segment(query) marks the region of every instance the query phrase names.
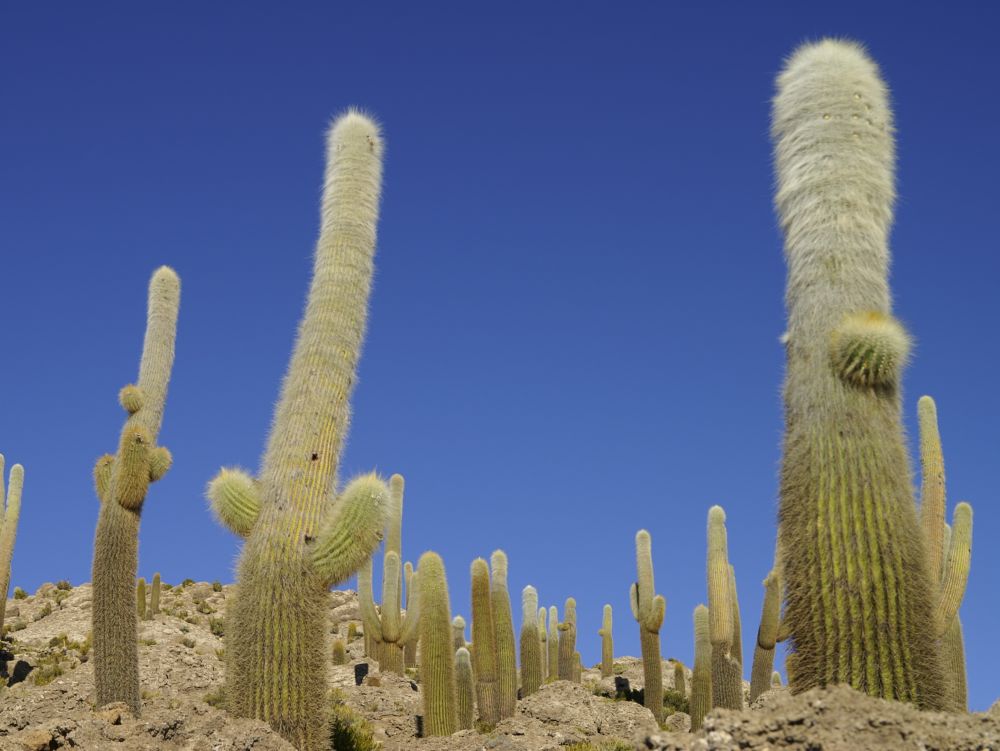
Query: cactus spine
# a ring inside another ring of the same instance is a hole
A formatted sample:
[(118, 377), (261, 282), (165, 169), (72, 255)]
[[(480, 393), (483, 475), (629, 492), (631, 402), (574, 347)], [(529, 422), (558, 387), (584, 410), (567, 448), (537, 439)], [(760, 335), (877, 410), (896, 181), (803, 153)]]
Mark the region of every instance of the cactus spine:
[(455, 651), (455, 664), (457, 707), (457, 728), (462, 729), (474, 729), (474, 685), (470, 653), (467, 648), (461, 647)]
[(695, 653), (690, 700), (691, 731), (695, 731), (702, 727), (705, 715), (713, 708), (712, 655), (713, 648), (710, 636), (710, 619), (709, 610), (703, 603), (694, 609)]
[(501, 719), (512, 716), (516, 707), (517, 695), (517, 685), (516, 646), (511, 605), (507, 583), (508, 560), (503, 550), (496, 550), (491, 557), (491, 601), (497, 652), (498, 666), (500, 713)]
[(781, 583), (776, 567), (768, 575), (763, 583), (765, 590), (760, 624), (758, 629), (752, 668), (749, 700), (753, 701), (762, 693), (770, 688), (780, 616)]
[(122, 430), (117, 454), (100, 456), (94, 470), (95, 484), (101, 502), (94, 543), (92, 623), (96, 706), (122, 700), (137, 714), (141, 711), (137, 649), (138, 627), (135, 595), (138, 535), (142, 507), (149, 484), (161, 478), (170, 466), (170, 452), (155, 444), (162, 421), (173, 358), (181, 284), (175, 272), (164, 265), (153, 273), (149, 286), (147, 323), (137, 385), (124, 386), (118, 398), (128, 415)]
[(548, 613), (547, 669), (547, 680), (551, 682), (559, 679), (559, 629), (558, 612), (556, 606), (550, 606)]
[(150, 617), (154, 617), (159, 614), (159, 604), (161, 589), (161, 578), (159, 573), (154, 573), (151, 589), (150, 598), (150, 604), (149, 613)]
[(146, 583), (145, 578), (140, 578), (137, 583), (136, 588), (136, 597), (137, 615), (140, 620), (147, 620)]
[(606, 603), (603, 607), (602, 626), (598, 633), (601, 637), (602, 643), (601, 677), (610, 677), (613, 672), (613, 662), (614, 658), (613, 649), (612, 624), (612, 606)]
[(522, 625), (520, 635), (520, 653), (522, 696), (527, 696), (537, 691), (541, 685), (543, 679), (542, 675), (543, 661), (538, 629), (538, 598), (536, 589), (528, 584), (522, 591)]
[(9, 491), (5, 492), (4, 482), (5, 458), (0, 453), (0, 515), (0, 575), (0, 634), (3, 633), (7, 595), (9, 590), (12, 558), (20, 512), (24, 471), (22, 465), (16, 464), (11, 467), (9, 479)]
[(419, 579), (418, 589), (415, 595), (418, 599), (420, 644), (419, 655), (424, 711), (424, 734), (431, 736), (452, 735), (457, 729), (455, 660), (452, 647), (450, 606), (444, 566), (440, 556), (432, 552), (426, 552), (420, 557), (416, 575)]
[(886, 88), (876, 66), (856, 43), (827, 40), (803, 46), (790, 58), (778, 79), (772, 119), (777, 179), (776, 205), (784, 234), (788, 267), (785, 402), (786, 423), (781, 475), (779, 534), (786, 599), (785, 616), (796, 659), (789, 680), (793, 691), (844, 682), (878, 697), (911, 701), (928, 708), (940, 706), (942, 690), (927, 563), (920, 540), (900, 417), (900, 373), (908, 355), (909, 338), (891, 316), (888, 237), (895, 195), (893, 126)]
[(473, 664), (476, 681), (477, 704), (480, 722), (487, 728), (495, 727), (500, 718), (500, 703), (499, 672), (495, 630), (493, 620), (489, 569), (485, 560), (477, 557), (472, 563), (471, 568)]
[(971, 561), (972, 507), (963, 502), (955, 506), (951, 528), (945, 522), (947, 501), (944, 464), (935, 402), (930, 396), (922, 396), (918, 402), (918, 415), (922, 477), (920, 517), (930, 572), (941, 572), (932, 578), (932, 591), (937, 603), (935, 611), (935, 629), (941, 640), (941, 651), (944, 673), (943, 707), (950, 711), (966, 711), (968, 706), (963, 636), (958, 611), (963, 598)]
[[(373, 639), (374, 656), (378, 661), (382, 670), (402, 675), (404, 671), (404, 651), (407, 645), (415, 645), (419, 634), (416, 622), (418, 615), (416, 607), (403, 616), (400, 609), (403, 578), (401, 568), (401, 528), (404, 482), (402, 475), (395, 474), (389, 479), (390, 499), (386, 533), (386, 550), (383, 562), (383, 587), (381, 608), (377, 609), (373, 598), (372, 587), (372, 563), (370, 559), (363, 564), (358, 575), (358, 588), (359, 606), (366, 631)], [(412, 577), (409, 586), (413, 586)]]
[(558, 651), (558, 676), (560, 680), (573, 680), (573, 655), (575, 651), (576, 631), (576, 603), (574, 598), (568, 597), (564, 605), (564, 621), (559, 624), (558, 629), (559, 640)]
[[(238, 566), (238, 586), (227, 607), (226, 683), (228, 709), (235, 715), (264, 720), (300, 750), (311, 751), (330, 748), (324, 701), (326, 690), (326, 616), (329, 586), (352, 575), (379, 545), (390, 491), (375, 474), (353, 480), (334, 501), (338, 462), (349, 421), (349, 403), (365, 327), (372, 270), (381, 176), (382, 143), (376, 124), (353, 110), (336, 120), (330, 130), (321, 226), (308, 302), (282, 388), (257, 482), (242, 484), (242, 493), (252, 493), (257, 515), (232, 529), (246, 538)], [(209, 486), (209, 497), (218, 518), (234, 519), (232, 494), (220, 492), (221, 476)]]
[(708, 583), (710, 634), (712, 646), (712, 668), (713, 706), (731, 709), (741, 709), (743, 704), (742, 683), (741, 675), (742, 667), (733, 654), (737, 617), (734, 611), (733, 577), (728, 559), (724, 509), (714, 505), (709, 512), (708, 535)]
[(641, 530), (636, 534), (635, 541), (638, 581), (632, 584), (630, 590), (630, 602), (633, 615), (639, 625), (640, 637), (644, 676), (644, 706), (651, 710), (658, 724), (663, 722), (662, 660), (659, 632), (665, 615), (665, 600), (662, 595), (655, 594), (654, 578), (651, 551), (651, 538), (647, 530)]

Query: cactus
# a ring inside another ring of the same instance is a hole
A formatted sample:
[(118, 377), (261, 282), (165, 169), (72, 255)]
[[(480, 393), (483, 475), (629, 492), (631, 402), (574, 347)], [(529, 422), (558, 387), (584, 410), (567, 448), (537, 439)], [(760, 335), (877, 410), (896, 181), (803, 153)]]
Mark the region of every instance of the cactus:
[(348, 625), (346, 640), (349, 643), (355, 640), (358, 636), (358, 630), (357, 623), (352, 621)]
[(147, 620), (146, 584), (145, 578), (139, 578), (136, 587), (136, 599), (137, 615), (140, 620)]
[(474, 685), (470, 653), (466, 647), (459, 647), (455, 653), (455, 667), (457, 707), (457, 729), (474, 729)]
[[(411, 610), (411, 601), (415, 605), (416, 601), (412, 594), (411, 590), (413, 583), (413, 567), (411, 563), (407, 561), (404, 565), (403, 574), (405, 589), (405, 607), (408, 614)], [(404, 669), (416, 668), (417, 664), (417, 646), (418, 640), (411, 640), (404, 643), (403, 652), (403, 659)]]
[(771, 681), (779, 625), (780, 613), (781, 584), (778, 569), (774, 568), (764, 580), (765, 595), (763, 601), (761, 619), (757, 634), (751, 676), (749, 700), (753, 702), (760, 694), (769, 689)]
[(456, 615), (452, 620), (453, 649), (456, 651), (467, 646), (464, 634), (466, 625), (464, 618), (460, 615)]
[(370, 559), (363, 564), (358, 575), (358, 591), (359, 605), (366, 632), (374, 639), (373, 650), (382, 670), (404, 675), (404, 651), (407, 645), (415, 645), (419, 634), (416, 621), (419, 616), (415, 607), (402, 616), (400, 608), (401, 602), (400, 591), (403, 581), (400, 563), (401, 525), (404, 481), (401, 475), (395, 474), (390, 479), (390, 500), (386, 534), (386, 550), (383, 563), (383, 587), (381, 608), (377, 610), (372, 593), (372, 564)]
[(537, 630), (539, 638), (540, 672), (542, 682), (546, 681), (548, 677), (548, 654), (547, 613), (547, 609), (539, 606), (537, 616)]
[(335, 500), (338, 463), (349, 420), (349, 402), (364, 332), (371, 279), (381, 175), (382, 142), (376, 124), (352, 110), (335, 121), (328, 137), (328, 164), (322, 206), (322, 222), (309, 298), (279, 399), (258, 480), (237, 483), (241, 494), (253, 494), (251, 501), (231, 491), (235, 483), (223, 473), (209, 487), (208, 497), (219, 520), (241, 520), (230, 528), (246, 538), (238, 566), (236, 591), (227, 605), (226, 686), (228, 708), (234, 715), (264, 720), (292, 744), (305, 751), (330, 748), (324, 700), (326, 689), (326, 618), (329, 586), (350, 576), (371, 556), (382, 536), (390, 492), (384, 481), (373, 474), (354, 479)]
[(520, 635), (520, 653), (522, 697), (528, 696), (538, 690), (543, 680), (542, 675), (543, 660), (538, 630), (538, 598), (536, 589), (528, 584), (522, 591), (522, 623)]
[(780, 673), (777, 671), (773, 671), (770, 681), (770, 688), (780, 688), (782, 685), (782, 681)]
[(598, 633), (602, 640), (601, 678), (611, 677), (613, 671), (613, 661), (614, 657), (613, 648), (612, 623), (612, 606), (606, 603), (603, 607), (602, 626)]
[(571, 681), (577, 683), (582, 683), (582, 658), (579, 651), (574, 651), (572, 658)]
[(735, 576), (735, 570), (732, 564), (729, 565), (730, 581), (730, 588), (731, 604), (733, 619), (733, 640), (731, 650), (731, 655), (735, 661), (739, 663), (742, 669), (743, 662), (742, 649), (742, 636), (740, 612), (738, 600), (738, 593)]
[(708, 585), (710, 628), (710, 638), (712, 645), (712, 679), (714, 707), (721, 707), (729, 709), (742, 709), (743, 699), (741, 674), (743, 668), (733, 654), (737, 617), (734, 611), (733, 577), (728, 559), (724, 509), (714, 505), (709, 511), (708, 534)]
[(630, 601), (632, 613), (639, 626), (644, 678), (644, 706), (651, 710), (658, 724), (663, 722), (662, 658), (659, 633), (665, 614), (665, 600), (662, 595), (655, 594), (654, 578), (651, 551), (651, 538), (647, 530), (641, 530), (636, 534), (635, 541), (638, 581), (632, 584), (630, 590)]
[(154, 617), (159, 614), (159, 604), (161, 589), (161, 578), (159, 573), (154, 573), (151, 589), (149, 613), (150, 617)]
[(432, 552), (426, 552), (419, 558), (416, 576), (419, 580), (415, 595), (419, 610), (419, 632), (420, 636), (419, 657), (424, 713), (424, 736), (450, 735), (457, 730), (455, 658), (452, 646), (450, 605), (444, 566), (440, 556)]
[(575, 651), (576, 633), (576, 603), (574, 598), (568, 597), (564, 605), (564, 620), (558, 625), (558, 676), (560, 680), (572, 680), (573, 662), (573, 655)]
[(124, 701), (135, 715), (141, 711), (138, 665), (138, 618), (135, 595), (140, 515), (149, 484), (161, 478), (170, 464), (170, 452), (155, 444), (162, 420), (173, 359), (180, 291), (180, 282), (175, 272), (164, 265), (153, 273), (149, 286), (147, 323), (137, 385), (124, 386), (118, 398), (128, 415), (122, 430), (117, 454), (99, 457), (94, 470), (95, 486), (101, 503), (95, 537), (92, 578), (93, 586), (92, 624), (96, 705), (101, 706), (111, 702)]
[(678, 661), (674, 661), (674, 690), (686, 696), (686, 677), (684, 665)]
[(346, 664), (348, 660), (345, 643), (342, 639), (337, 638), (333, 640), (332, 651), (332, 661), (334, 665), (342, 665)]
[(942, 690), (929, 571), (918, 528), (900, 417), (900, 376), (910, 341), (891, 313), (888, 237), (894, 199), (894, 151), (892, 118), (886, 88), (875, 65), (858, 45), (843, 41), (826, 40), (797, 49), (778, 78), (772, 121), (777, 179), (776, 205), (784, 234), (788, 266), (785, 401), (786, 424), (781, 474), (779, 533), (786, 600), (784, 616), (796, 658), (789, 680), (793, 691), (842, 682), (878, 697), (911, 701), (928, 708), (940, 707)]
[(547, 669), (547, 680), (551, 682), (559, 679), (559, 629), (558, 612), (556, 606), (550, 606), (548, 613)]
[(0, 634), (3, 633), (7, 595), (10, 585), (11, 564), (20, 512), (24, 471), (22, 465), (16, 464), (11, 467), (9, 478), (9, 491), (5, 493), (4, 483), (5, 457), (0, 453), (0, 516), (0, 566)]
[(477, 703), (480, 721), (485, 728), (493, 728), (500, 719), (500, 703), (499, 670), (496, 640), (496, 632), (493, 619), (489, 568), (485, 560), (477, 557), (471, 564), (472, 613), (473, 667), (476, 679)]
[(518, 682), (516, 660), (516, 646), (511, 605), (507, 583), (508, 560), (503, 550), (496, 550), (491, 557), (491, 602), (496, 644), (498, 667), (500, 714), (501, 719), (512, 716), (516, 706)]
[(709, 608), (702, 604), (696, 607), (694, 611), (695, 653), (690, 699), (691, 730), (696, 731), (702, 727), (705, 715), (713, 708), (712, 659), (713, 648), (710, 636), (710, 617)]

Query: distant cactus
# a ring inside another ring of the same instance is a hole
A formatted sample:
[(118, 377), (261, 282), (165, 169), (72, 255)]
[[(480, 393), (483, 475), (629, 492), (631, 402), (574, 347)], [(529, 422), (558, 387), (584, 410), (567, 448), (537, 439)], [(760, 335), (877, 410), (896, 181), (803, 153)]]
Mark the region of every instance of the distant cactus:
[(547, 622), (547, 609), (539, 606), (537, 616), (537, 629), (539, 637), (540, 647), (541, 677), (543, 684), (548, 678), (548, 645)]
[(777, 567), (768, 574), (763, 583), (765, 590), (760, 624), (758, 629), (751, 675), (751, 681), (749, 698), (751, 702), (770, 687), (780, 617), (781, 583)]
[[(407, 561), (404, 565), (404, 572), (403, 576), (405, 589), (405, 607), (408, 614), (411, 609), (411, 600), (414, 604), (416, 600), (412, 595), (411, 589), (413, 581), (413, 567), (411, 563)], [(405, 669), (414, 668), (417, 666), (417, 646), (418, 640), (411, 640), (404, 643), (404, 656), (403, 660)]]
[(678, 661), (674, 661), (674, 690), (685, 696), (686, 694), (686, 677), (684, 665)]
[(416, 596), (419, 600), (419, 625), (420, 639), (419, 656), (424, 712), (424, 734), (430, 736), (447, 736), (457, 731), (455, 658), (452, 646), (450, 605), (444, 566), (440, 556), (432, 552), (426, 552), (421, 556), (415, 575), (419, 580)]
[(735, 598), (732, 591), (733, 579), (728, 559), (724, 509), (714, 505), (709, 512), (708, 535), (708, 585), (710, 628), (710, 637), (712, 645), (712, 668), (713, 706), (731, 709), (742, 709), (743, 703), (742, 680), (742, 666), (733, 655), (736, 617), (734, 613)]
[(332, 661), (334, 665), (343, 665), (347, 663), (347, 656), (345, 642), (341, 639), (337, 638), (333, 640), (332, 651)]
[(602, 643), (601, 678), (611, 677), (613, 671), (613, 662), (614, 658), (613, 647), (612, 622), (612, 606), (606, 603), (603, 608), (602, 626), (598, 633), (601, 637)]
[(931, 578), (932, 596), (936, 598), (935, 629), (941, 640), (941, 653), (944, 672), (944, 690), (942, 707), (950, 711), (967, 711), (968, 702), (962, 629), (958, 613), (964, 594), (971, 561), (972, 510), (968, 503), (958, 503), (954, 509), (952, 527), (945, 523), (947, 501), (943, 454), (938, 424), (936, 404), (930, 396), (922, 396), (918, 403), (918, 415), (922, 477), (920, 517), (930, 572), (940, 572)]
[(826, 39), (797, 49), (778, 77), (772, 117), (777, 183), (776, 205), (784, 235), (788, 265), (785, 403), (786, 424), (782, 462), (779, 540), (786, 597), (784, 616), (795, 657), (789, 683), (794, 691), (843, 682), (877, 697), (910, 701), (928, 709), (942, 706), (942, 685), (928, 566), (919, 535), (900, 414), (900, 378), (910, 340), (891, 314), (888, 238), (895, 195), (893, 125), (886, 87), (876, 66), (858, 44)]
[(500, 692), (498, 675), (499, 671), (490, 587), (490, 574), (486, 561), (480, 557), (471, 562), (472, 615), (473, 665), (476, 680), (477, 703), (480, 721), (485, 728), (493, 728), (500, 719)]
[(704, 604), (695, 607), (694, 616), (695, 650), (694, 666), (692, 674), (690, 701), (691, 731), (701, 729), (705, 715), (713, 708), (712, 661), (713, 648), (710, 636), (710, 617), (709, 610)]
[(554, 681), (559, 679), (559, 630), (558, 611), (556, 606), (550, 606), (548, 613), (547, 669), (547, 681)]
[(328, 162), (313, 276), (306, 309), (284, 381), (257, 482), (241, 483), (241, 494), (253, 494), (252, 503), (238, 494), (217, 492), (219, 483), (209, 484), (209, 497), (216, 514), (222, 521), (238, 519), (232, 530), (246, 538), (238, 566), (237, 586), (226, 607), (226, 687), (228, 708), (234, 715), (265, 720), (301, 751), (329, 750), (328, 722), (324, 704), (327, 671), (326, 620), (329, 586), (350, 577), (372, 554), (381, 539), (390, 492), (384, 481), (373, 474), (354, 479), (335, 499), (337, 468), (350, 417), (350, 399), (365, 328), (372, 271), (381, 177), (382, 141), (376, 124), (363, 115), (352, 110), (335, 121), (328, 136)]
[(20, 512), (24, 471), (20, 464), (16, 464), (11, 467), (9, 479), (9, 493), (4, 490), (5, 457), (0, 453), (0, 515), (0, 575), (0, 634), (3, 633), (7, 597), (10, 585), (12, 558)]
[(780, 673), (777, 671), (773, 671), (771, 678), (771, 688), (778, 688), (782, 686), (782, 681)]
[(630, 586), (630, 602), (633, 615), (639, 625), (640, 637), (644, 676), (644, 705), (652, 712), (658, 724), (663, 722), (662, 658), (659, 632), (665, 615), (665, 600), (662, 595), (655, 594), (654, 577), (651, 550), (651, 538), (647, 530), (640, 530), (636, 535), (635, 540), (638, 580)]
[(145, 578), (139, 578), (136, 587), (136, 599), (137, 615), (140, 620), (147, 620), (146, 584)]
[(564, 603), (563, 621), (558, 626), (559, 643), (558, 676), (560, 680), (572, 680), (573, 662), (573, 655), (575, 651), (576, 637), (576, 600), (570, 596)]
[(456, 651), (461, 648), (465, 648), (467, 646), (464, 634), (466, 625), (464, 618), (460, 615), (456, 615), (452, 620), (453, 649)]
[(150, 598), (150, 606), (149, 611), (150, 617), (154, 617), (160, 612), (159, 608), (159, 604), (161, 589), (161, 578), (159, 573), (154, 573), (151, 589)]
[(542, 671), (543, 661), (538, 630), (538, 598), (536, 589), (528, 584), (522, 591), (522, 623), (520, 635), (520, 652), (522, 697), (528, 696), (538, 690), (542, 682)]
[(474, 729), (474, 687), (470, 653), (465, 647), (461, 647), (455, 653), (456, 696), (457, 700), (457, 729)]
[(356, 623), (352, 621), (348, 624), (347, 635), (347, 642), (349, 643), (355, 640), (358, 636), (358, 628)]
[(571, 681), (577, 683), (582, 683), (582, 658), (579, 651), (574, 651), (572, 659)]
[(491, 601), (497, 652), (500, 712), (501, 719), (512, 716), (516, 707), (518, 683), (516, 657), (516, 646), (511, 603), (507, 583), (508, 560), (503, 550), (496, 550), (491, 557)]
[(119, 701), (126, 703), (136, 715), (141, 709), (138, 663), (138, 617), (135, 594), (140, 516), (149, 484), (161, 478), (170, 465), (170, 452), (155, 444), (162, 421), (168, 385), (172, 368), (180, 293), (180, 280), (173, 270), (164, 266), (155, 271), (149, 284), (147, 324), (137, 384), (122, 388), (118, 399), (128, 415), (122, 430), (117, 454), (99, 457), (94, 470), (95, 483), (101, 503), (95, 538), (92, 576), (93, 588), (92, 621), (95, 692), (96, 706)]

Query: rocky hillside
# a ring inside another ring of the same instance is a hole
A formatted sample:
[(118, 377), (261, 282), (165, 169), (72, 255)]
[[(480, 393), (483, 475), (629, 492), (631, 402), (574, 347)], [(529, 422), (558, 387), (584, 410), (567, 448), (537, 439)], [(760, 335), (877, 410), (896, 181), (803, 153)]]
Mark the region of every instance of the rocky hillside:
[[(419, 685), (407, 678), (379, 673), (377, 664), (363, 657), (363, 638), (356, 637), (347, 644), (348, 663), (331, 666), (331, 709), (342, 748), (349, 743), (360, 749), (447, 751), (571, 749), (575, 751), (613, 751), (636, 748), (675, 750), (701, 749), (946, 750), (1000, 749), (1000, 707), (981, 715), (924, 714), (910, 707), (871, 699), (845, 688), (809, 692), (794, 698), (783, 691), (770, 691), (746, 712), (715, 712), (707, 720), (704, 732), (685, 733), (690, 720), (680, 711), (668, 717), (666, 731), (655, 727), (651, 714), (636, 702), (613, 699), (616, 689), (613, 679), (601, 680), (596, 670), (584, 671), (582, 685), (559, 681), (518, 703), (517, 713), (487, 735), (465, 730), (448, 738), (418, 739)], [(93, 707), (93, 676), (90, 664), (90, 586), (44, 585), (35, 594), (7, 601), (8, 634), (0, 660), (0, 674), (6, 684), (0, 695), (0, 750), (43, 751), (54, 749), (100, 749), (186, 751), (292, 751), (292, 747), (261, 722), (231, 718), (221, 709), (224, 648), (224, 607), (228, 586), (189, 582), (163, 590), (160, 614), (140, 623), (140, 661), (144, 706), (141, 717), (133, 717), (124, 706)], [(331, 632), (346, 640), (351, 622), (360, 634), (361, 625), (354, 592), (334, 592), (329, 617)], [(616, 670), (633, 691), (642, 687), (641, 664), (635, 658), (618, 658)], [(369, 672), (360, 685), (355, 683), (356, 666), (367, 665)], [(665, 665), (665, 687), (672, 688), (673, 666)]]

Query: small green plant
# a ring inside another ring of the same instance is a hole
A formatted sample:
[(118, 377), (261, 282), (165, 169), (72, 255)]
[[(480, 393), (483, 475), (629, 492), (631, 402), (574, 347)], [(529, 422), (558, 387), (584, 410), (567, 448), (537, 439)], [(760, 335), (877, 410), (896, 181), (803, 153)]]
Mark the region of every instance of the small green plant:
[(13, 598), (17, 600), (24, 599), (28, 597), (28, 593), (21, 588), (16, 586), (14, 590)]
[(212, 582), (212, 590), (215, 592), (223, 592), (223, 587), (222, 583), (217, 580)]
[(225, 695), (224, 686), (219, 686), (203, 696), (203, 700), (208, 704), (213, 707), (221, 709), (225, 708)]
[(187, 578), (182, 581), (180, 586), (183, 588), (187, 588), (187, 587), (192, 585), (195, 583), (193, 579)]
[(141, 638), (137, 641), (142, 645), (147, 646), (152, 646), (158, 643), (156, 640), (148, 638)]
[(209, 619), (209, 629), (212, 634), (218, 637), (224, 636), (225, 629), (224, 624), (224, 619), (222, 618), (213, 617)]
[(9, 625), (9, 631), (14, 632), (22, 630), (28, 627), (25, 621), (19, 618)]
[(215, 612), (215, 609), (211, 606), (205, 601), (200, 601), (196, 608), (197, 612), (204, 614), (210, 614)]
[(678, 712), (689, 713), (689, 703), (685, 694), (679, 691), (672, 689), (664, 689), (664, 716), (667, 717), (674, 713)]
[(181, 639), (181, 644), (188, 648), (195, 648), (195, 640), (189, 637), (185, 637)]
[(331, 749), (338, 751), (377, 751), (381, 745), (375, 740), (373, 727), (363, 718), (349, 708), (345, 703), (342, 692), (335, 690), (331, 692), (331, 699), (329, 715)]
[(36, 613), (33, 619), (36, 622), (51, 614), (53, 610), (51, 603), (46, 602), (44, 606)]
[(62, 591), (68, 591), (72, 590), (72, 586), (68, 580), (60, 580), (55, 585), (57, 590)]
[(41, 665), (33, 671), (34, 677), (34, 682), (36, 686), (43, 686), (48, 684), (63, 674), (63, 670), (60, 664), (56, 661), (50, 663)]

